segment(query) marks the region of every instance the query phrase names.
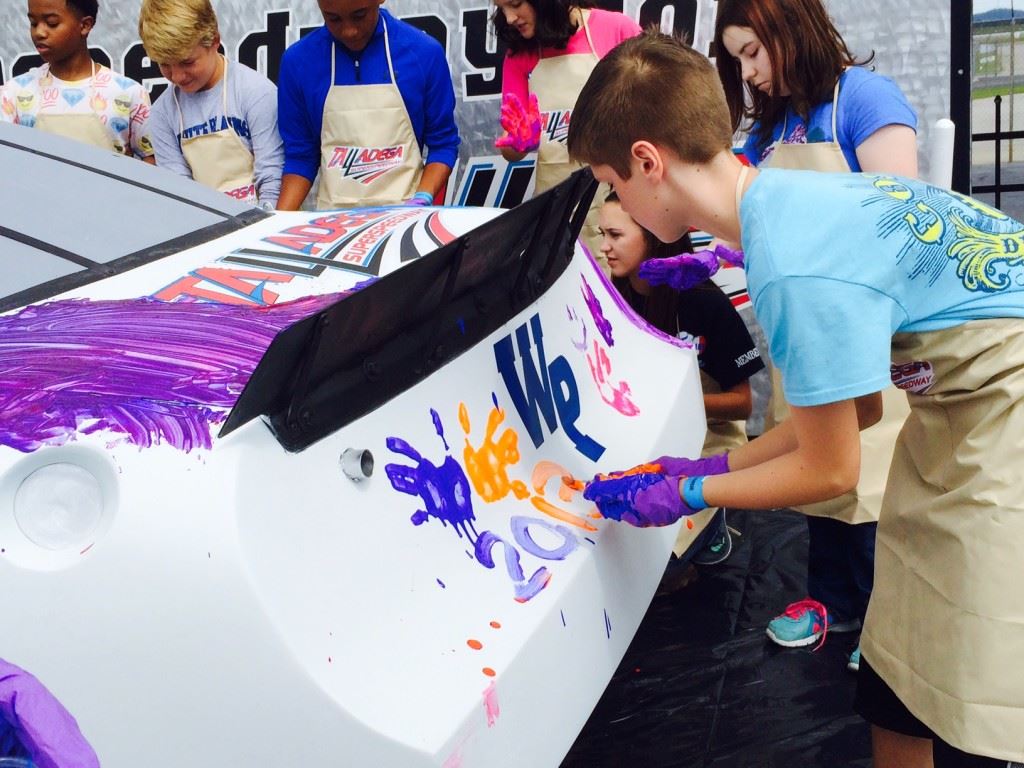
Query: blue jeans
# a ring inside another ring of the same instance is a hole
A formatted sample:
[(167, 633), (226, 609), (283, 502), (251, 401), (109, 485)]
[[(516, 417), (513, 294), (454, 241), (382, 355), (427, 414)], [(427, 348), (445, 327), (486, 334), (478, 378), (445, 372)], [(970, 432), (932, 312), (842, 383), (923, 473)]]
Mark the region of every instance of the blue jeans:
[(835, 621), (845, 621), (857, 618), (863, 621), (873, 585), (874, 552), (877, 523), (850, 524), (829, 518), (806, 516), (809, 534), (808, 591), (811, 598), (823, 603), (830, 611)]

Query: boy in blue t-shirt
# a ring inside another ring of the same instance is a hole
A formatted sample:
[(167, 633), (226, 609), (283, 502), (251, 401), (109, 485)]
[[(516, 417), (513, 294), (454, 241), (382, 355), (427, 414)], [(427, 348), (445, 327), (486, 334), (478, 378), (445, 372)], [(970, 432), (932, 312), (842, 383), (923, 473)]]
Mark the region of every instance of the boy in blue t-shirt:
[[(606, 516), (643, 525), (665, 525), (706, 506), (769, 509), (823, 501), (853, 488), (859, 475), (859, 431), (880, 417), (878, 392), (891, 381), (908, 392), (912, 412), (897, 444), (878, 531), (875, 584), (862, 639), (857, 708), (872, 724), (876, 767), (937, 766), (994, 766), (1024, 760), (1024, 673), (1018, 671), (1024, 651), (1024, 594), (1020, 589), (1019, 553), (1024, 546), (1024, 488), (1017, 466), (1024, 425), (1024, 225), (977, 201), (915, 181), (890, 177), (744, 168), (732, 154), (730, 118), (714, 68), (704, 57), (671, 37), (650, 33), (622, 44), (597, 65), (576, 104), (567, 144), (573, 159), (591, 164), (596, 179), (611, 184), (627, 213), (665, 242), (676, 239), (692, 226), (743, 246), (750, 296), (780, 370), (792, 419), (723, 457), (673, 462), (673, 476), (649, 465), (595, 479), (584, 492)], [(680, 270), (695, 262), (679, 257)]]

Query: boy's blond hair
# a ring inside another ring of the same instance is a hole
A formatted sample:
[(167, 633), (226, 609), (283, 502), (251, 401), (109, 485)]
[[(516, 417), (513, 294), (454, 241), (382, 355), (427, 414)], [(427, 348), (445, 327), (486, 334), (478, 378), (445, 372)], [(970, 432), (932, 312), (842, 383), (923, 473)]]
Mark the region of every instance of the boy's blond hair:
[(149, 58), (156, 63), (170, 63), (183, 61), (189, 57), (197, 44), (210, 48), (219, 32), (217, 18), (209, 0), (143, 0), (138, 23), (139, 34)]
[(705, 163), (721, 151), (732, 149), (732, 133), (730, 117), (717, 71), (709, 60), (677, 38), (649, 30), (620, 44), (598, 63), (578, 97), (569, 126), (568, 149), (573, 159), (593, 165), (608, 165), (624, 180), (629, 178), (631, 150), (636, 141), (644, 140), (671, 150), (684, 162)]

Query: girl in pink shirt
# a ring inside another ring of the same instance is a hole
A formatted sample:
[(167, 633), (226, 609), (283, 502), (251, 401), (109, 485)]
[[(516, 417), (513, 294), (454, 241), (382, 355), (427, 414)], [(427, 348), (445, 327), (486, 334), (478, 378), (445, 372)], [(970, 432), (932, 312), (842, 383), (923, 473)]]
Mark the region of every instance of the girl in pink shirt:
[[(638, 23), (623, 14), (589, 7), (589, 0), (576, 0), (572, 5), (562, 0), (495, 0), (496, 10), (492, 18), (497, 36), (509, 46), (503, 68), (502, 134), (494, 144), (508, 161), (522, 160), (528, 152), (537, 151), (535, 192), (539, 194), (560, 183), (581, 166), (570, 162), (565, 144), (572, 111), (578, 96), (597, 62), (621, 41), (641, 33)], [(597, 229), (597, 208), (595, 204), (581, 234), (581, 239), (606, 270)]]

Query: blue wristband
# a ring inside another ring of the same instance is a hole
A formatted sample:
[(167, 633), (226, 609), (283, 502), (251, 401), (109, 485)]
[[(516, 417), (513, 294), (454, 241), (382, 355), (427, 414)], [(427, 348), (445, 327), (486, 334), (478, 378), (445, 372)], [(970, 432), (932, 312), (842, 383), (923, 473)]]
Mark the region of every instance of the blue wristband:
[(685, 479), (681, 487), (680, 492), (681, 498), (685, 505), (694, 511), (699, 511), (704, 509), (708, 506), (704, 498), (703, 491), (703, 485), (707, 476), (692, 476)]
[(434, 201), (434, 196), (428, 192), (424, 191), (418, 191), (413, 195), (413, 199), (423, 200), (426, 206), (433, 205)]

